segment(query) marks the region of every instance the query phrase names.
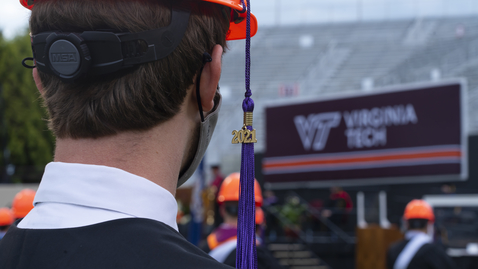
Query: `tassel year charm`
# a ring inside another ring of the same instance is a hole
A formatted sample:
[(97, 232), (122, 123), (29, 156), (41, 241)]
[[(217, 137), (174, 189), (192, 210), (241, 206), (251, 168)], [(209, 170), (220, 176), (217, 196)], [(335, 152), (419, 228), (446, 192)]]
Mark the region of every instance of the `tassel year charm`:
[(236, 130), (232, 131), (233, 138), (232, 139), (232, 144), (247, 143), (257, 143), (256, 135), (256, 131), (255, 129), (249, 130), (247, 126), (248, 126), (252, 127), (253, 117), (253, 113), (251, 112), (244, 112), (244, 124), (241, 130)]

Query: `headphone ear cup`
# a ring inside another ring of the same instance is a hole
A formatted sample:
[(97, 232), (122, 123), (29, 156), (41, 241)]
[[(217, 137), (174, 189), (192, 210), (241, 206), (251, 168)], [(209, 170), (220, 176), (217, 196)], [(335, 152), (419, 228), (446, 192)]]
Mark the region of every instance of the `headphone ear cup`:
[(91, 59), (90, 53), (84, 39), (79, 35), (75, 33), (59, 33), (55, 32), (47, 36), (44, 57), (46, 66), (52, 73), (60, 78), (64, 82), (71, 82), (85, 75), (90, 67)]

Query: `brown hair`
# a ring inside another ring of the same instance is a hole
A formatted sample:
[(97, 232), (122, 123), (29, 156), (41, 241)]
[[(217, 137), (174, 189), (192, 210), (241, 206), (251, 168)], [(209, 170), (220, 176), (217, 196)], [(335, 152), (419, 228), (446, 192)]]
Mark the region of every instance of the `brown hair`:
[[(140, 65), (131, 71), (115, 74), (94, 80), (85, 79), (69, 84), (61, 82), (59, 78), (42, 72), (38, 72), (44, 89), (43, 96), (49, 115), (49, 126), (57, 138), (96, 138), (115, 134), (122, 131), (133, 130), (147, 130), (173, 117), (179, 110), (189, 88), (202, 65), (202, 56), (205, 51), (210, 52), (216, 43), (226, 47), (226, 36), (229, 25), (229, 15), (222, 6), (197, 0), (189, 2), (192, 7), (188, 28), (179, 45), (170, 55), (161, 60)], [(78, 32), (101, 29), (112, 29), (123, 32), (138, 32), (163, 27), (169, 25), (171, 14), (171, 2), (164, 0), (44, 0), (35, 2), (30, 21), (31, 35), (46, 31)]]

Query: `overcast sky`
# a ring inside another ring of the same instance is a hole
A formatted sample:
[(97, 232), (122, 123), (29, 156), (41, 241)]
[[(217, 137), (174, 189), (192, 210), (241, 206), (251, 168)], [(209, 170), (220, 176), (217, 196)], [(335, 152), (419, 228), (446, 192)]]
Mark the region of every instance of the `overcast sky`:
[[(359, 20), (388, 20), (421, 16), (449, 16), (478, 14), (478, 0), (251, 0), (252, 11), (258, 18), (260, 25), (317, 23), (326, 22), (354, 21)], [(5, 37), (10, 38), (22, 30), (26, 28), (30, 12), (21, 6), (18, 0), (0, 0), (0, 27)]]

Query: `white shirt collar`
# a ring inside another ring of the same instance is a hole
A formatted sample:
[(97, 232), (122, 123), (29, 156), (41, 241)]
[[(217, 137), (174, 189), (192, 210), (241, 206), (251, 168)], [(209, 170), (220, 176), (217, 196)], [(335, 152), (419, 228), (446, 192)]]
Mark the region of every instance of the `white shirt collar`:
[(405, 239), (410, 240), (414, 237), (418, 235), (422, 234), (426, 235), (427, 234), (421, 231), (414, 230), (410, 230), (405, 232)]
[(158, 185), (146, 179), (116, 168), (104, 166), (70, 163), (52, 162), (45, 167), (45, 171), (34, 201), (34, 205), (41, 203), (51, 203), (69, 204), (118, 212), (140, 218), (146, 218), (156, 220), (164, 223), (178, 231), (176, 220), (177, 210), (177, 204), (175, 198), (170, 192)]

